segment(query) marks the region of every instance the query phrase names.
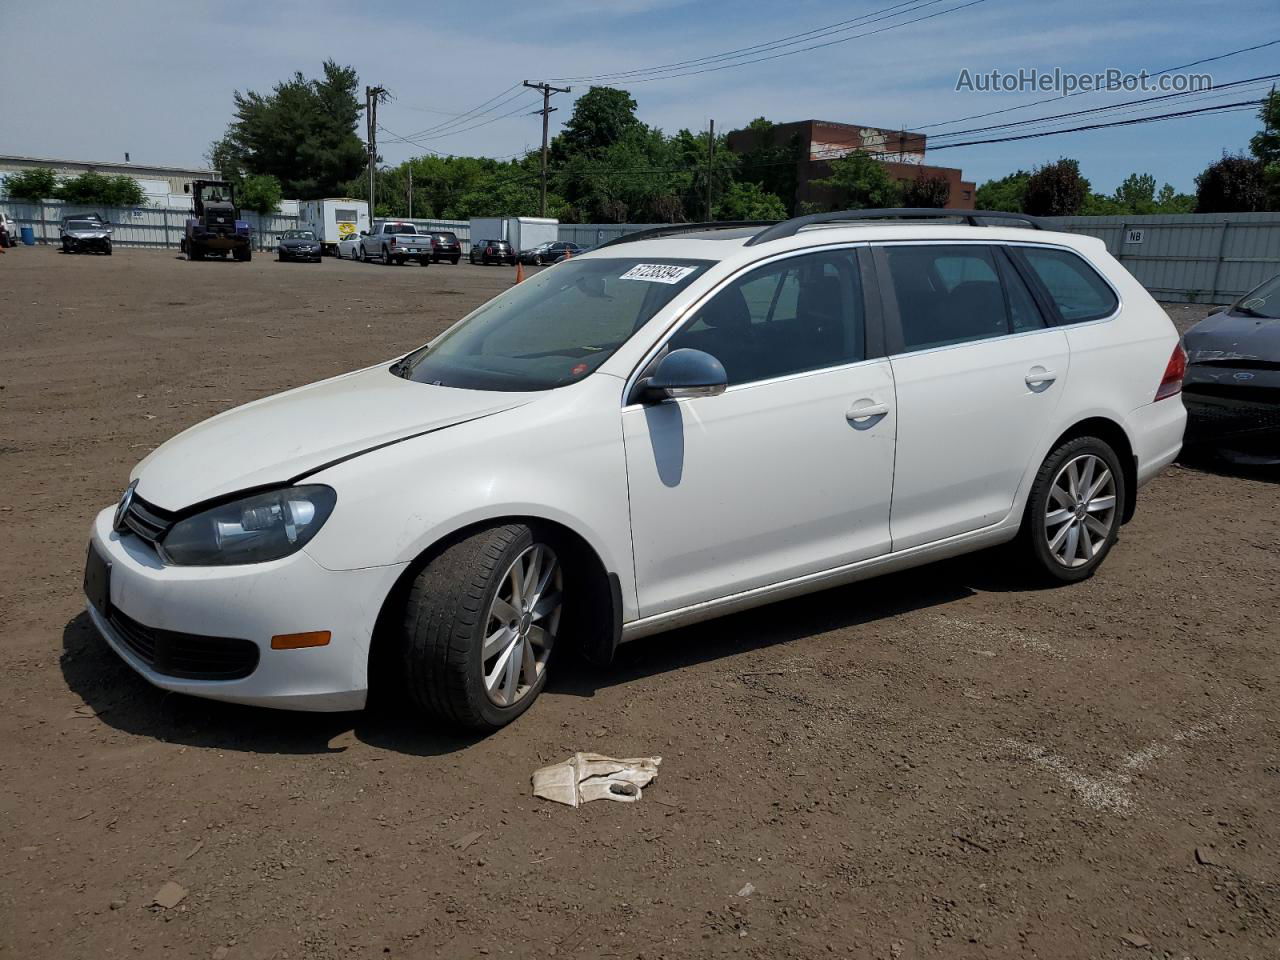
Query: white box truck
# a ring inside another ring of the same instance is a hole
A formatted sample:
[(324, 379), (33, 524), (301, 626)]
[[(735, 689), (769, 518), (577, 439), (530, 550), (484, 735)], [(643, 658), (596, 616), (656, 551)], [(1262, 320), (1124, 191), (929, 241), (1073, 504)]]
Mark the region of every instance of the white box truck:
[(473, 244), (486, 240), (505, 240), (510, 243), (516, 255), (541, 244), (555, 242), (558, 238), (559, 221), (552, 218), (520, 217), (490, 217), (486, 218), (471, 218), (470, 223), (470, 239)]
[(337, 245), (340, 241), (359, 234), (370, 229), (370, 219), (367, 201), (351, 198), (326, 198), (300, 202), (298, 228), (312, 230), (321, 244), (323, 255), (337, 255)]

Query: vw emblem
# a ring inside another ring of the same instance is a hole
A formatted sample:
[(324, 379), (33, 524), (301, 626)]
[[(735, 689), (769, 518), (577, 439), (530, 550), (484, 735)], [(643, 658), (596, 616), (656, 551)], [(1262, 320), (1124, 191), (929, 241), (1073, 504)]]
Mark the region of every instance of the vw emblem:
[(1240, 381), (1246, 381), (1254, 379), (1255, 374), (1248, 372), (1238, 372), (1233, 375), (1233, 379)]
[(124, 492), (115, 511), (113, 519), (113, 530), (122, 533), (127, 531), (124, 520), (131, 504), (138, 481), (136, 478), (128, 486)]

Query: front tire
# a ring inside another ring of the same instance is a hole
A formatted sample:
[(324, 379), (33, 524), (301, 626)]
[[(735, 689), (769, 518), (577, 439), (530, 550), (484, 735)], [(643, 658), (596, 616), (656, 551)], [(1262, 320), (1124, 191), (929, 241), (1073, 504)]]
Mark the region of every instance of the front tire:
[(1051, 581), (1073, 583), (1089, 578), (1102, 563), (1118, 538), (1126, 496), (1125, 479), (1118, 456), (1109, 444), (1096, 436), (1073, 438), (1061, 444), (1045, 459), (1033, 482), (1020, 535), (1024, 554), (1042, 578)]
[(528, 709), (545, 685), (548, 663), (562, 619), (564, 571), (554, 547), (535, 529), (521, 523), (489, 528), (455, 544), (436, 556), (415, 579), (407, 599), (402, 638), (402, 662), (411, 700), (428, 715), (459, 727), (491, 731), (510, 723)]

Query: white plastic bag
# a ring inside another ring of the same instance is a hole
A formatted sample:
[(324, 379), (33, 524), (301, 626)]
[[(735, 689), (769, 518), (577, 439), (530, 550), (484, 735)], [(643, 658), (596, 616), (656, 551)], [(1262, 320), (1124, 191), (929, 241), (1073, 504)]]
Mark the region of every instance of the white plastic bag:
[(623, 802), (635, 802), (641, 798), (641, 789), (656, 778), (661, 757), (617, 759), (593, 753), (578, 752), (566, 760), (535, 771), (532, 778), (534, 796), (575, 807), (595, 799), (606, 799)]

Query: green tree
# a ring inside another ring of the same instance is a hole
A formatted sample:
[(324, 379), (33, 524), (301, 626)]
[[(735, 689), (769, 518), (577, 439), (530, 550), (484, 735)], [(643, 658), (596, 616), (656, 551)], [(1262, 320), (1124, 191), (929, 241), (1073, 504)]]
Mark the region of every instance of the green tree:
[(1196, 213), (1253, 212), (1264, 210), (1267, 204), (1267, 194), (1264, 166), (1258, 159), (1241, 153), (1229, 154), (1224, 152), (1222, 158), (1209, 166), (1196, 179)]
[(899, 185), (889, 176), (883, 163), (863, 151), (855, 151), (830, 161), (831, 175), (827, 178), (813, 181), (817, 185), (833, 188), (838, 194), (837, 209), (859, 209), (893, 207), (899, 205), (901, 193)]
[(1089, 181), (1080, 174), (1078, 161), (1066, 157), (1055, 162), (1036, 168), (1027, 181), (1023, 202), (1023, 212), (1036, 216), (1069, 216), (1079, 214), (1091, 192)]
[(1153, 175), (1134, 173), (1126, 178), (1115, 191), (1115, 202), (1123, 208), (1123, 212), (1141, 215), (1156, 213), (1156, 182)]
[(1250, 140), (1250, 151), (1262, 167), (1263, 188), (1266, 196), (1266, 208), (1270, 210), (1280, 210), (1280, 92), (1273, 87), (1258, 113), (1264, 127)]
[(1195, 208), (1196, 198), (1192, 195), (1177, 192), (1171, 184), (1165, 183), (1156, 197), (1157, 212), (1163, 214), (1184, 214), (1194, 212)]
[(762, 189), (758, 184), (751, 182), (739, 182), (731, 185), (715, 207), (715, 216), (717, 220), (782, 220), (788, 217), (787, 207), (779, 197)]
[(4, 182), (7, 196), (12, 199), (34, 201), (38, 201), (55, 197), (58, 185), (58, 178), (54, 172), (46, 168), (30, 168), (7, 176)]
[(225, 136), (212, 147), (229, 179), (250, 174), (270, 174), (278, 179), (286, 196), (309, 199), (333, 195), (366, 165), (367, 153), (357, 134), (357, 122), (364, 107), (358, 99), (358, 77), (355, 70), (327, 59), (323, 65), (323, 77), (307, 80), (300, 71), (265, 95), (251, 91), (234, 93), (235, 117)]
[(643, 126), (635, 115), (637, 103), (627, 91), (609, 87), (593, 86), (575, 102), (572, 115), (556, 139), (556, 147), (558, 159), (575, 154), (597, 154), (620, 141), (625, 137)]
[(921, 173), (913, 180), (905, 181), (901, 187), (901, 203), (906, 207), (931, 208), (945, 208), (950, 200), (950, 185), (946, 178), (940, 175), (925, 176)]
[(89, 171), (75, 177), (62, 180), (56, 188), (55, 196), (68, 203), (112, 207), (137, 207), (147, 205), (146, 194), (136, 180), (126, 175), (109, 176)]
[(241, 207), (262, 214), (273, 213), (278, 209), (283, 195), (281, 184), (275, 177), (268, 174), (255, 174), (244, 177), (237, 193), (238, 202)]
[(998, 180), (988, 180), (976, 189), (976, 207), (982, 210), (1012, 212), (1018, 213), (1025, 212), (1023, 206), (1027, 183), (1031, 177), (1030, 172), (1019, 170)]
[(784, 138), (777, 130), (777, 126), (762, 116), (750, 122), (745, 129), (756, 134), (756, 146), (741, 155), (740, 180), (758, 185), (764, 192), (773, 194), (780, 198), (790, 214), (795, 208), (798, 179), (798, 164), (803, 158), (803, 150), (798, 133)]

